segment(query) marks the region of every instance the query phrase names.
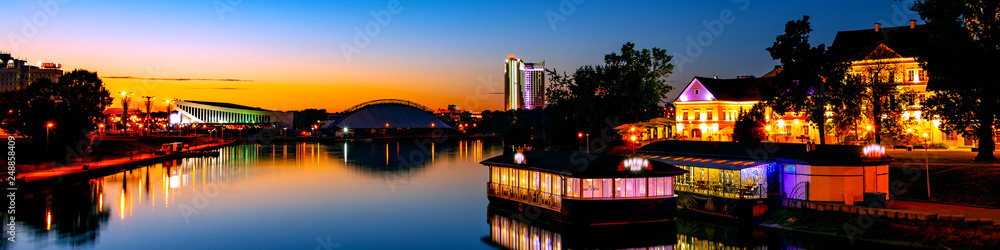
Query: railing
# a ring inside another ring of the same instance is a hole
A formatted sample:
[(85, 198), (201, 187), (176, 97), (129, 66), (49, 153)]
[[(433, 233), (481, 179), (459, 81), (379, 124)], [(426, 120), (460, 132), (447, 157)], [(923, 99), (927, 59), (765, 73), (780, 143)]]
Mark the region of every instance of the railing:
[(529, 190), (531, 189), (499, 184), (500, 183), (492, 183), (488, 183), (488, 193), (492, 195), (526, 203), (558, 211), (561, 211), (561, 197), (550, 193), (541, 192), (540, 190)]
[(729, 198), (750, 199), (766, 198), (767, 196), (760, 187), (750, 186), (739, 187), (730, 185), (696, 184), (675, 184), (675, 190), (709, 195)]

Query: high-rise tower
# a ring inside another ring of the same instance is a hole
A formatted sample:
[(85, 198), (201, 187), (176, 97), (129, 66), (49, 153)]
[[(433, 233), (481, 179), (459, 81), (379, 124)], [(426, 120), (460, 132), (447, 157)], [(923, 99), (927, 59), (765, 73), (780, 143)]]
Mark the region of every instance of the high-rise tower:
[(518, 109), (533, 109), (545, 106), (545, 71), (544, 61), (540, 63), (524, 63), (522, 59), (518, 59), (511, 54), (505, 62), (505, 110)]

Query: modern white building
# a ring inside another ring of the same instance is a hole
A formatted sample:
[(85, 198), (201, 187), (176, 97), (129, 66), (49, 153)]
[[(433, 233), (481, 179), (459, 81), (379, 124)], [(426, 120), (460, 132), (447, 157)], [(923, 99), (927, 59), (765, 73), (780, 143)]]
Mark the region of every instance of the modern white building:
[(228, 103), (197, 101), (182, 101), (178, 100), (173, 103), (172, 111), (170, 117), (170, 124), (247, 124), (270, 125), (281, 127), (291, 127), (293, 120), (293, 112), (272, 111), (256, 107), (251, 107)]

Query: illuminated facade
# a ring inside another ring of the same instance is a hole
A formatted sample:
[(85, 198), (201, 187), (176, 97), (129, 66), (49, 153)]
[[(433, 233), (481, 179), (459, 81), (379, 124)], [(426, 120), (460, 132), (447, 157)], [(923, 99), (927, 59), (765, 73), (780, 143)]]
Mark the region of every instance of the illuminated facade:
[(593, 160), (588, 160), (588, 156), (578, 154), (574, 157), (568, 152), (527, 152), (501, 155), (481, 162), (490, 167), (490, 181), (488, 185), (488, 196), (491, 203), (499, 206), (516, 207), (530, 206), (539, 208), (554, 219), (570, 224), (607, 223), (626, 221), (642, 222), (672, 220), (675, 208), (673, 183), (675, 175), (683, 174), (684, 170), (670, 165), (639, 158), (627, 159), (615, 156), (593, 156)]
[(934, 93), (927, 91), (927, 73), (916, 59), (916, 51), (923, 48), (918, 47), (919, 41), (926, 39), (927, 34), (923, 25), (917, 25), (916, 20), (911, 20), (910, 26), (888, 27), (883, 28), (878, 22), (873, 29), (869, 29), (838, 32), (831, 49), (839, 53), (852, 62), (847, 74), (858, 75), (865, 75), (875, 70), (881, 70), (883, 74), (888, 75), (897, 86), (897, 91), (915, 94), (916, 100), (905, 107), (903, 114), (892, 119), (901, 119), (913, 123), (908, 127), (908, 132), (917, 137), (922, 137), (926, 133), (928, 142), (935, 143), (945, 143), (951, 146), (957, 146), (971, 144), (973, 140), (968, 140), (955, 133), (944, 133), (939, 129), (940, 119), (936, 117), (923, 117), (922, 102)]
[(522, 59), (518, 59), (511, 55), (505, 62), (505, 110), (518, 109), (531, 109), (544, 107), (545, 103), (545, 71), (544, 61), (540, 63), (524, 63)]
[(777, 143), (760, 145), (729, 142), (721, 142), (709, 144), (693, 141), (671, 141), (654, 142), (636, 150), (642, 158), (677, 166), (689, 172), (674, 178), (674, 185), (680, 206), (700, 212), (734, 218), (747, 218), (759, 216), (776, 205), (775, 198), (852, 204), (863, 201), (866, 194), (889, 192), (888, 165), (894, 160), (886, 155), (883, 147), (875, 145), (866, 147), (842, 145), (814, 145)]
[[(712, 141), (733, 141), (732, 136), (735, 123), (741, 111), (748, 111), (760, 101), (758, 86), (769, 83), (781, 68), (776, 69), (760, 78), (748, 77), (741, 77), (734, 79), (722, 79), (703, 77), (695, 77), (674, 101), (676, 123), (676, 133), (680, 139), (689, 140)], [(818, 132), (815, 126), (808, 122), (805, 112), (788, 112), (780, 116), (771, 112), (770, 108), (765, 108), (765, 128), (768, 135), (768, 140), (779, 142), (804, 142), (807, 138), (811, 140), (818, 140)], [(829, 136), (828, 141), (834, 138)]]
[(176, 101), (172, 104), (173, 108), (170, 119), (170, 124), (260, 124), (273, 125), (283, 127), (292, 127), (293, 112), (286, 112), (272, 111), (258, 108), (226, 103), (194, 101)]

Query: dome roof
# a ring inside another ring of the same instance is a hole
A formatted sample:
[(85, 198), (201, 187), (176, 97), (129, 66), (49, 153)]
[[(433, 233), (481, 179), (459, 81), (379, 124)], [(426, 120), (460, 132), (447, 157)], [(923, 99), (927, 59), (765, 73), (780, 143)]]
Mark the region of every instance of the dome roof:
[(396, 100), (377, 100), (357, 105), (349, 109), (340, 119), (333, 121), (331, 125), (335, 127), (354, 129), (383, 128), (452, 128), (434, 116), (421, 105), (406, 101)]

